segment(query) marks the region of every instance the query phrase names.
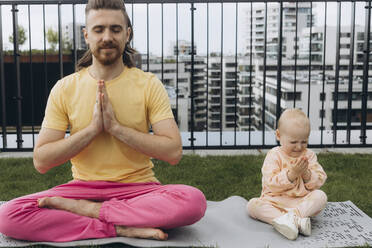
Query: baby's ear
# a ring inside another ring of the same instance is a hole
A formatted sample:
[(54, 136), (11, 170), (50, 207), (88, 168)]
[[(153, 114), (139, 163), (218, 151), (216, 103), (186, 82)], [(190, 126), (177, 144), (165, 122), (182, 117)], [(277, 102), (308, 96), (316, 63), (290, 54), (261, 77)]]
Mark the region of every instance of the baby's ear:
[(279, 141), (280, 141), (280, 134), (279, 129), (276, 129), (275, 134), (276, 140)]

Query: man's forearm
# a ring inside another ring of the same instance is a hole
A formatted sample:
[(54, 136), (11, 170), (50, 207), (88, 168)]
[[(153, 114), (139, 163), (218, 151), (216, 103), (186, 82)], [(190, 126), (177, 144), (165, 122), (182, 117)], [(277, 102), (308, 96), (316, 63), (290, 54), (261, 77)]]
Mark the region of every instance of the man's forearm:
[(134, 149), (151, 157), (165, 161), (173, 165), (178, 163), (182, 155), (182, 146), (179, 145), (177, 141), (174, 140), (169, 137), (140, 132), (134, 129), (117, 124), (111, 129), (110, 133), (115, 137), (121, 141), (125, 143)]
[(76, 155), (88, 145), (93, 139), (97, 135), (93, 132), (92, 132), (90, 127), (88, 127), (66, 138), (61, 139), (54, 142), (48, 143), (36, 148), (34, 151), (34, 164), (36, 169), (41, 173), (45, 173), (52, 168), (62, 164), (69, 160)]

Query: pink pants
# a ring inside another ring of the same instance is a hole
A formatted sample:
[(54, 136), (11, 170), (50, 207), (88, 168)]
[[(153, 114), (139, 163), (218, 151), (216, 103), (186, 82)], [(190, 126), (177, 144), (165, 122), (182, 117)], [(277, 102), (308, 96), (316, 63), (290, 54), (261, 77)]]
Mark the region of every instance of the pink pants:
[[(18, 239), (34, 241), (42, 241), (63, 242), (93, 238), (116, 237), (115, 225), (119, 225), (131, 227), (153, 227), (166, 229), (193, 224), (203, 217), (206, 209), (206, 200), (202, 192), (195, 188), (184, 185), (161, 185), (157, 183), (132, 183), (126, 184), (122, 183), (99, 181), (86, 182), (82, 181), (74, 181), (55, 187), (49, 190), (13, 199), (0, 207), (0, 232), (8, 236)], [(65, 198), (94, 200), (102, 203), (98, 219), (78, 215), (67, 211), (43, 208), (38, 208), (37, 199), (49, 196), (60, 196)]]
[(288, 197), (283, 196), (271, 197), (267, 199), (263, 198), (253, 198), (248, 202), (247, 207), (248, 214), (253, 218), (260, 220), (267, 223), (272, 224), (272, 221), (276, 218), (283, 215), (289, 211), (287, 210), (293, 210), (300, 217), (312, 217), (316, 215), (326, 206), (327, 202), (327, 196), (323, 191), (319, 190), (314, 190), (307, 195), (303, 197), (298, 198)]

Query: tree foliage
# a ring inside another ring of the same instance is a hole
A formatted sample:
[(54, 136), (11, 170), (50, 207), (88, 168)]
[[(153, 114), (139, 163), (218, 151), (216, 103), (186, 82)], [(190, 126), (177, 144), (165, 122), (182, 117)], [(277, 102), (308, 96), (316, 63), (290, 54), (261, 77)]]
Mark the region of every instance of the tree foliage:
[(56, 50), (56, 47), (59, 41), (58, 31), (54, 31), (50, 26), (47, 31), (46, 36), (48, 42), (51, 46), (52, 51), (53, 50)]
[[(24, 27), (20, 25), (18, 25), (18, 42), (19, 46), (23, 45), (26, 42), (27, 38), (27, 33)], [(9, 42), (13, 44), (14, 40), (13, 38), (13, 34), (9, 36)]]
[[(58, 31), (53, 30), (52, 26), (51, 28), (50, 26), (47, 31), (46, 36), (47, 40), (51, 47), (52, 52), (53, 51), (56, 51), (56, 48), (59, 43), (59, 36)], [(65, 51), (69, 51), (72, 49), (72, 45), (71, 43), (66, 37), (62, 36), (62, 40), (63, 50)]]

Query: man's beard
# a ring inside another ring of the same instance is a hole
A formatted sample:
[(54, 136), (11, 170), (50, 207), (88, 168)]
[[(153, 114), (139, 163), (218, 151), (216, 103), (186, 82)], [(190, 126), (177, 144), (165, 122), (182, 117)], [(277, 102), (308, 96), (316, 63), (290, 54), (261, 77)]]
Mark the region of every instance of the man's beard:
[[(120, 49), (117, 45), (110, 42), (111, 43), (106, 43), (98, 45), (96, 48), (97, 49), (92, 50), (92, 54), (101, 64), (106, 66), (109, 65), (114, 64), (122, 55), (122, 51), (120, 51)], [(115, 49), (109, 52), (111, 53), (107, 53), (101, 50), (109, 48), (113, 49)]]

